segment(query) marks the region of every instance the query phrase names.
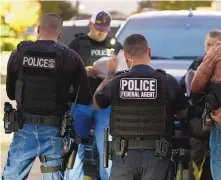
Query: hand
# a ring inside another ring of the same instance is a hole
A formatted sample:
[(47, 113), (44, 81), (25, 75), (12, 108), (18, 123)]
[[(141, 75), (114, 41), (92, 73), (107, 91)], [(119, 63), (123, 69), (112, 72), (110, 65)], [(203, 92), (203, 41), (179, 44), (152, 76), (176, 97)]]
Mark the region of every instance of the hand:
[(108, 72), (116, 72), (118, 67), (118, 61), (116, 56), (113, 56), (112, 58), (107, 61), (107, 68)]
[(90, 78), (91, 77), (98, 75), (97, 74), (93, 66), (88, 66), (86, 68), (87, 74)]

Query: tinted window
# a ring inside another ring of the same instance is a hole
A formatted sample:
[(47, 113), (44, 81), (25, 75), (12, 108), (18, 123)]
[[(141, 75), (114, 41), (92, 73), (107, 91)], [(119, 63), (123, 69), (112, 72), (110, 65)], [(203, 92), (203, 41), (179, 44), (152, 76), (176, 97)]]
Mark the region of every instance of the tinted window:
[(144, 35), (148, 41), (152, 51), (152, 56), (170, 57), (179, 56), (200, 56), (204, 54), (204, 40), (207, 33), (213, 29), (221, 29), (221, 16), (194, 16), (190, 17), (186, 16), (163, 16), (153, 17), (137, 19), (132, 19), (129, 21), (127, 23), (119, 34), (118, 39), (122, 44), (125, 39), (128, 36), (135, 33)]
[[(74, 39), (74, 35), (78, 33), (86, 33), (86, 35), (89, 31), (89, 27), (87, 26), (64, 26), (63, 29), (62, 35), (59, 41), (60, 42), (66, 44), (64, 45), (69, 45), (72, 40)], [(114, 36), (117, 31), (120, 28), (118, 27), (111, 27), (111, 30), (109, 34), (110, 36)]]

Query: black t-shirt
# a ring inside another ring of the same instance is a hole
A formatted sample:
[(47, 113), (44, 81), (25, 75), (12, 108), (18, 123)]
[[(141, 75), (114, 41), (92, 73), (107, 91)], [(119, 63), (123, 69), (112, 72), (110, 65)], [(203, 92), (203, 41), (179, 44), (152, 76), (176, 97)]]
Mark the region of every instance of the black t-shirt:
[[(93, 63), (102, 57), (112, 56), (112, 54), (116, 54), (117, 55), (121, 49), (123, 49), (122, 45), (114, 38), (112, 38), (108, 36), (104, 41), (100, 42), (96, 41), (92, 39), (86, 34), (81, 33), (76, 35), (75, 34), (75, 39), (70, 43), (69, 47), (77, 52), (82, 58), (84, 62), (85, 66), (93, 66)], [(98, 77), (89, 77), (89, 82), (91, 90), (91, 92), (93, 95), (95, 91), (103, 79), (102, 79)]]

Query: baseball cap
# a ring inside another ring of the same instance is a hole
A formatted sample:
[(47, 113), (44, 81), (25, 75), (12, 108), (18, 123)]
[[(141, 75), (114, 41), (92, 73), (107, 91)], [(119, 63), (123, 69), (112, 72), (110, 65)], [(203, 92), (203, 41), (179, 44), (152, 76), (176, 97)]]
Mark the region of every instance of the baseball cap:
[(98, 30), (108, 30), (108, 31), (110, 30), (111, 16), (109, 12), (105, 11), (100, 11), (92, 15), (90, 22), (93, 24), (94, 24), (95, 28)]

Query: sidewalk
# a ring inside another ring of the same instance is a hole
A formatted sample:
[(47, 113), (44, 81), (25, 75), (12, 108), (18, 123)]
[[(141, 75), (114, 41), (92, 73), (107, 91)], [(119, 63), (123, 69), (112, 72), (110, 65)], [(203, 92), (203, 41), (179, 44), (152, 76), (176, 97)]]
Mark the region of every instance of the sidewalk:
[(5, 85), (1, 85), (0, 88), (0, 102), (1, 100), (0, 105), (0, 143), (3, 144), (10, 144), (12, 140), (13, 136), (13, 133), (9, 134), (5, 134), (4, 129), (3, 115), (4, 111), (4, 103), (6, 102), (10, 102), (13, 106), (15, 109), (16, 105), (15, 101), (10, 101), (7, 96), (6, 91), (6, 87)]
[(13, 136), (13, 133), (9, 134), (5, 134), (4, 129), (4, 123), (2, 120), (0, 123), (0, 144), (10, 144), (12, 140)]

